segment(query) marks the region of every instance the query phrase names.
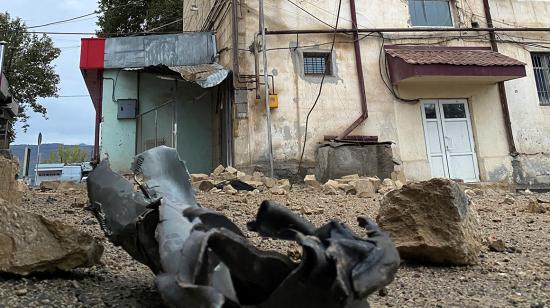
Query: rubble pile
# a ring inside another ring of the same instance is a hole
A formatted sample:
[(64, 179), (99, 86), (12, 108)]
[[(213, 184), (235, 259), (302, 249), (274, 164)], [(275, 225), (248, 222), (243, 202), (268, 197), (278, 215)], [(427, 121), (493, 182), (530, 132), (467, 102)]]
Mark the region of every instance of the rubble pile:
[(228, 194), (235, 195), (239, 193), (249, 193), (256, 194), (268, 191), (275, 195), (285, 195), (289, 193), (291, 189), (291, 185), (289, 179), (274, 179), (266, 176), (260, 172), (254, 172), (251, 176), (230, 166), (226, 167), (219, 165), (210, 175), (204, 174), (191, 174), (191, 181), (194, 188), (204, 192), (220, 193), (222, 192)]
[(19, 165), (17, 160), (5, 157), (0, 154), (0, 198), (5, 200), (12, 204), (19, 205), (21, 204), (21, 199), (23, 194), (22, 187), (16, 179), (19, 171)]
[(103, 252), (103, 246), (92, 236), (80, 231), (74, 227), (55, 220), (51, 220), (39, 215), (28, 212), (8, 202), (0, 200), (0, 272), (22, 275), (26, 275), (37, 272), (53, 272), (59, 270), (65, 271), (80, 267), (91, 267), (99, 262)]
[(402, 258), (424, 263), (433, 263), (445, 265), (469, 265), (478, 263), (481, 249), (481, 240), (479, 219), (476, 211), (472, 206), (467, 196), (456, 183), (450, 180), (437, 178), (430, 181), (411, 183), (386, 194), (382, 200), (377, 220), (381, 227), (390, 234), (398, 249)]
[[(288, 179), (274, 179), (266, 176), (260, 172), (254, 172), (251, 176), (230, 166), (226, 168), (220, 165), (210, 175), (204, 174), (191, 174), (191, 181), (194, 188), (203, 192), (224, 193), (233, 195), (245, 192), (256, 194), (260, 192), (269, 192), (275, 195), (287, 195), (291, 190), (293, 186)], [(362, 177), (357, 174), (345, 176), (338, 179), (330, 180), (323, 184), (318, 181), (314, 175), (305, 175), (303, 186), (307, 189), (321, 190), (326, 195), (354, 195), (365, 198), (374, 198), (377, 193), (384, 194), (399, 188), (403, 187), (402, 181), (387, 179), (382, 180), (377, 177)]]

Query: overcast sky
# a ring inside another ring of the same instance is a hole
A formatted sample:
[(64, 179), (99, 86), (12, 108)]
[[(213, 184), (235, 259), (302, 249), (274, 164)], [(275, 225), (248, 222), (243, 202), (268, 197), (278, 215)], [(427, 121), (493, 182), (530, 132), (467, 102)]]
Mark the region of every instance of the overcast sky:
[[(17, 137), (14, 144), (35, 144), (39, 132), (43, 133), (43, 143), (50, 143), (81, 144), (79, 143), (93, 144), (95, 113), (90, 97), (79, 97), (75, 98), (40, 98), (39, 102), (48, 108), (47, 120), (40, 115), (31, 113), (30, 127), (27, 133), (23, 132), (21, 125), (17, 125)], [(54, 21), (62, 20), (94, 12), (97, 8), (97, 0), (0, 0), (0, 11), (7, 12), (13, 17), (20, 17), (26, 22), (27, 26), (39, 25)], [(61, 55), (55, 62), (57, 72), (60, 76), (59, 95), (63, 96), (84, 95), (88, 93), (79, 69), (80, 45), (80, 36), (52, 35), (56, 47), (61, 48)], [(43, 31), (70, 32), (95, 32), (97, 16), (91, 16), (76, 21), (37, 29)]]

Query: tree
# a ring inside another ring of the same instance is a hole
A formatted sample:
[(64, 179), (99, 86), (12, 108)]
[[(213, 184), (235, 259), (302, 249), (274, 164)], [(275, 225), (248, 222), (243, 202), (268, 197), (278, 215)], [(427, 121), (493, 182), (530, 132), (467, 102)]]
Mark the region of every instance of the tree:
[(86, 162), (89, 158), (89, 153), (85, 150), (81, 148), (77, 145), (72, 147), (69, 146), (59, 145), (57, 151), (53, 151), (49, 153), (49, 157), (45, 163), (61, 163), (68, 164)]
[(47, 112), (46, 108), (38, 102), (38, 98), (43, 97), (53, 97), (57, 96), (58, 86), (60, 79), (58, 75), (55, 71), (55, 67), (52, 63), (60, 54), (60, 49), (54, 47), (54, 43), (50, 37), (46, 35), (40, 35), (28, 33), (25, 23), (19, 18), (14, 19), (7, 13), (0, 13), (0, 41), (7, 41), (6, 48), (3, 71), (10, 85), (10, 92), (14, 100), (20, 104), (19, 118), (24, 124), (24, 128), (29, 127), (26, 123), (29, 117), (28, 114), (29, 109), (45, 116)]
[(183, 0), (178, 0), (98, 0), (99, 14), (98, 26), (100, 27), (99, 35), (106, 37), (132, 33), (145, 32), (182, 32), (183, 10)]

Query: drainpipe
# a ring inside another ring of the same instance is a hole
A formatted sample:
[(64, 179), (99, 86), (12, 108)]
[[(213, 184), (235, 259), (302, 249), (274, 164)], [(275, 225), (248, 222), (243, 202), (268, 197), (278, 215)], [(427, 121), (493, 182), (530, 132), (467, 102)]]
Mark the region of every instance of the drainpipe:
[(6, 42), (4, 41), (0, 41), (0, 73), (4, 72), (3, 71), (3, 66), (4, 54), (4, 50)]
[(233, 76), (234, 74), (233, 82), (234, 88), (238, 88), (238, 83), (240, 79), (239, 60), (238, 36), (239, 32), (238, 19), (238, 13), (237, 0), (232, 0), (232, 47), (233, 69)]
[[(508, 104), (506, 91), (505, 87), (504, 82), (498, 82), (498, 89), (500, 100), (501, 107), (503, 114), (505, 127), (508, 141), (509, 151), (512, 156), (516, 156), (517, 152), (512, 129), (509, 109)], [(491, 47), (493, 51), (498, 52), (498, 46), (494, 29), (490, 7), (488, 0), (483, 0), (484, 10), (486, 18), (487, 24), (487, 28), (489, 28), (489, 32)]]
[(267, 53), (266, 42), (266, 38), (265, 31), (266, 33), (265, 23), (264, 4), (264, 0), (259, 0), (259, 19), (260, 31), (262, 35), (262, 49), (263, 57), (264, 73), (265, 89), (264, 93), (265, 97), (265, 104), (267, 121), (268, 153), (270, 168), (270, 177), (273, 178), (274, 176), (274, 165), (272, 140), (271, 117), (270, 102), (269, 91)]
[(100, 91), (98, 104), (96, 108), (95, 130), (94, 147), (94, 160), (99, 163), (101, 161), (100, 152), (100, 127), (102, 120), (102, 114), (103, 94), (102, 96), (103, 90), (103, 79), (102, 81), (103, 72), (99, 73), (98, 74), (98, 79), (97, 81), (100, 85)]
[(356, 66), (358, 78), (359, 87), (360, 91), (361, 107), (362, 112), (359, 118), (349, 127), (341, 134), (338, 137), (339, 140), (344, 139), (350, 134), (361, 124), (368, 118), (368, 107), (366, 95), (365, 83), (362, 63), (361, 52), (357, 22), (357, 14), (356, 9), (355, 0), (350, 0), (350, 4), (352, 23)]

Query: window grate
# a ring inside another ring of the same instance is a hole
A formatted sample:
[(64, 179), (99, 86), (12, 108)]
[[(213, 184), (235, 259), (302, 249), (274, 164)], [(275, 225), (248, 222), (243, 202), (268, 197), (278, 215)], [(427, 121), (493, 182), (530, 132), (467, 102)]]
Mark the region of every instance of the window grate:
[(540, 103), (541, 105), (545, 105), (550, 106), (550, 53), (533, 53), (532, 58), (535, 80)]
[(326, 74), (327, 76), (332, 74), (332, 64), (331, 57), (330, 53), (304, 53), (303, 57), (304, 59), (304, 75), (321, 75)]

